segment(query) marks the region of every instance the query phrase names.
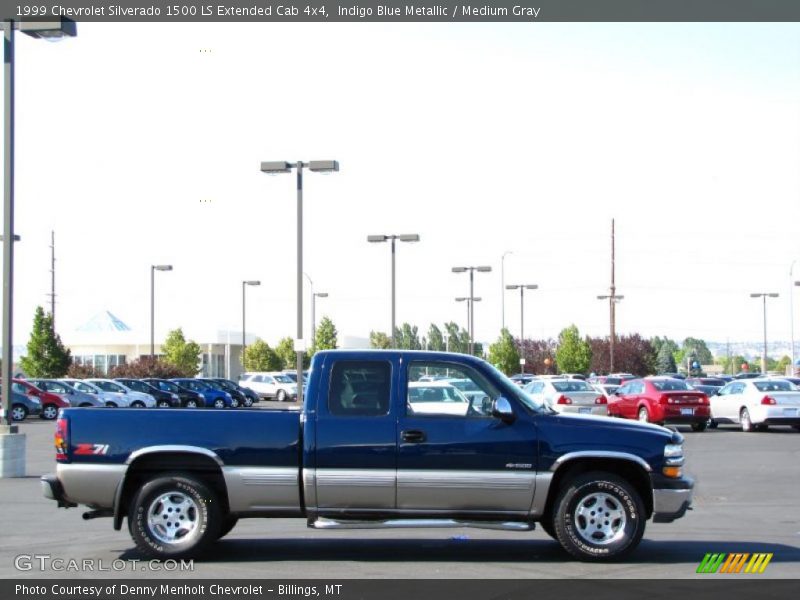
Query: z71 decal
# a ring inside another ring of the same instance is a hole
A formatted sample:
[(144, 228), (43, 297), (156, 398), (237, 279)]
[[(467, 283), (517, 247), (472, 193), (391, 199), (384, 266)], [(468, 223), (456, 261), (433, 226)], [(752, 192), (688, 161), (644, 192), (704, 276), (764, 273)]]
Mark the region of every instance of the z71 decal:
[(83, 443), (79, 443), (76, 448), (74, 454), (79, 455), (106, 455), (109, 449), (109, 444), (99, 444)]

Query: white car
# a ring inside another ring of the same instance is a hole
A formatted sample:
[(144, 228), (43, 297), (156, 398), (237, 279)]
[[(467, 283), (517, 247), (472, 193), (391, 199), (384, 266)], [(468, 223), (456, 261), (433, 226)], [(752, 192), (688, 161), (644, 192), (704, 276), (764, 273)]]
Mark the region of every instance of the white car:
[(442, 381), (418, 381), (408, 383), (408, 392), (407, 405), (408, 413), (412, 415), (421, 414), (440, 414), (466, 416), (470, 407), (470, 402), (462, 392), (452, 385)]
[(115, 392), (121, 394), (128, 402), (127, 407), (134, 408), (152, 408), (156, 407), (156, 400), (152, 395), (132, 390), (119, 382), (108, 379), (87, 379), (86, 381), (107, 392)]
[(578, 379), (541, 379), (532, 381), (523, 390), (538, 403), (545, 404), (560, 413), (574, 413), (607, 416), (608, 401), (606, 396), (593, 388), (585, 381)]
[(725, 385), (717, 394), (710, 397), (712, 427), (722, 423), (731, 423), (740, 424), (743, 431), (765, 430), (771, 425), (788, 425), (800, 430), (800, 390), (791, 382), (781, 379), (757, 378), (734, 380)]
[(99, 400), (103, 402), (106, 407), (128, 407), (131, 400), (124, 394), (120, 392), (112, 392), (106, 391), (87, 381), (76, 379), (63, 378), (59, 380), (78, 391), (95, 395)]
[(251, 373), (244, 373), (240, 376), (239, 385), (250, 389), (263, 398), (273, 398), (280, 402), (287, 400), (296, 400), (298, 394), (297, 387), (297, 383), (291, 379), (288, 375), (280, 372), (255, 372)]

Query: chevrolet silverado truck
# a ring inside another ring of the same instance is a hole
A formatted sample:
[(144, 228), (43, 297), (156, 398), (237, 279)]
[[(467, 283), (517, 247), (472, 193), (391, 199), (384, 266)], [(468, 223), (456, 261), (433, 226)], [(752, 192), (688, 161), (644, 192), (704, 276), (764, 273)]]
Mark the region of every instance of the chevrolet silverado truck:
[[(591, 561), (618, 559), (633, 551), (642, 537), (647, 519), (666, 523), (683, 516), (692, 503), (693, 480), (683, 475), (683, 437), (677, 432), (655, 425), (580, 414), (561, 414), (534, 400), (489, 363), (471, 356), (449, 353), (386, 350), (358, 351), (331, 350), (315, 353), (302, 410), (179, 411), (63, 409), (55, 429), (56, 473), (42, 477), (43, 494), (63, 507), (88, 506), (83, 518), (110, 517), (118, 531), (126, 519), (134, 543), (145, 556), (162, 559), (195, 557), (232, 529), (240, 518), (297, 517), (316, 529), (384, 527), (479, 527), (524, 532), (533, 530), (537, 523), (573, 557)], [(484, 394), (424, 394), (425, 381), (435, 376), (472, 381)]]

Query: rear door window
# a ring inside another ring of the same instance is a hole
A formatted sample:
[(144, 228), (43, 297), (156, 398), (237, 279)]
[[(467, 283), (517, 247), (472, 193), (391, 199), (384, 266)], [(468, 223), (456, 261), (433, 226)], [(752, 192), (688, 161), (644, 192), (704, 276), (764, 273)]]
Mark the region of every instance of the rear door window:
[(391, 380), (391, 363), (384, 361), (339, 361), (334, 364), (331, 374), (328, 401), (328, 409), (332, 415), (345, 416), (376, 416), (387, 415), (390, 410)]

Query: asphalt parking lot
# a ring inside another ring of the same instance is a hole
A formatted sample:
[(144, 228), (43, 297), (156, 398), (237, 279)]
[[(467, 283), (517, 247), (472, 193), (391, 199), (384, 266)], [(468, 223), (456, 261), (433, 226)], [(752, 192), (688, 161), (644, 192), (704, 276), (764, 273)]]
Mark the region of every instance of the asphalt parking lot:
[[(20, 425), (27, 438), (28, 477), (0, 480), (0, 502), (4, 522), (0, 539), (0, 578), (31, 577), (93, 577), (270, 578), (531, 578), (668, 578), (725, 577), (695, 574), (698, 565), (707, 552), (767, 552), (775, 554), (764, 574), (747, 577), (794, 578), (800, 576), (800, 434), (788, 428), (773, 428), (770, 432), (745, 434), (729, 426), (697, 434), (681, 427), (686, 439), (687, 469), (697, 480), (694, 510), (673, 524), (648, 524), (643, 542), (633, 556), (621, 563), (599, 565), (574, 562), (541, 530), (524, 533), (469, 529), (318, 531), (307, 529), (303, 519), (244, 520), (203, 559), (195, 561), (192, 571), (179, 572), (153, 571), (131, 559), (140, 559), (125, 529), (114, 532), (109, 519), (82, 520), (82, 508), (63, 510), (41, 496), (38, 476), (54, 470), (53, 423), (35, 419)], [(33, 565), (28, 571), (16, 568), (18, 555), (42, 555), (65, 559), (95, 559), (95, 569), (110, 566), (116, 558), (126, 560), (124, 570), (68, 572)], [(294, 404), (262, 403), (262, 408), (291, 408)]]

